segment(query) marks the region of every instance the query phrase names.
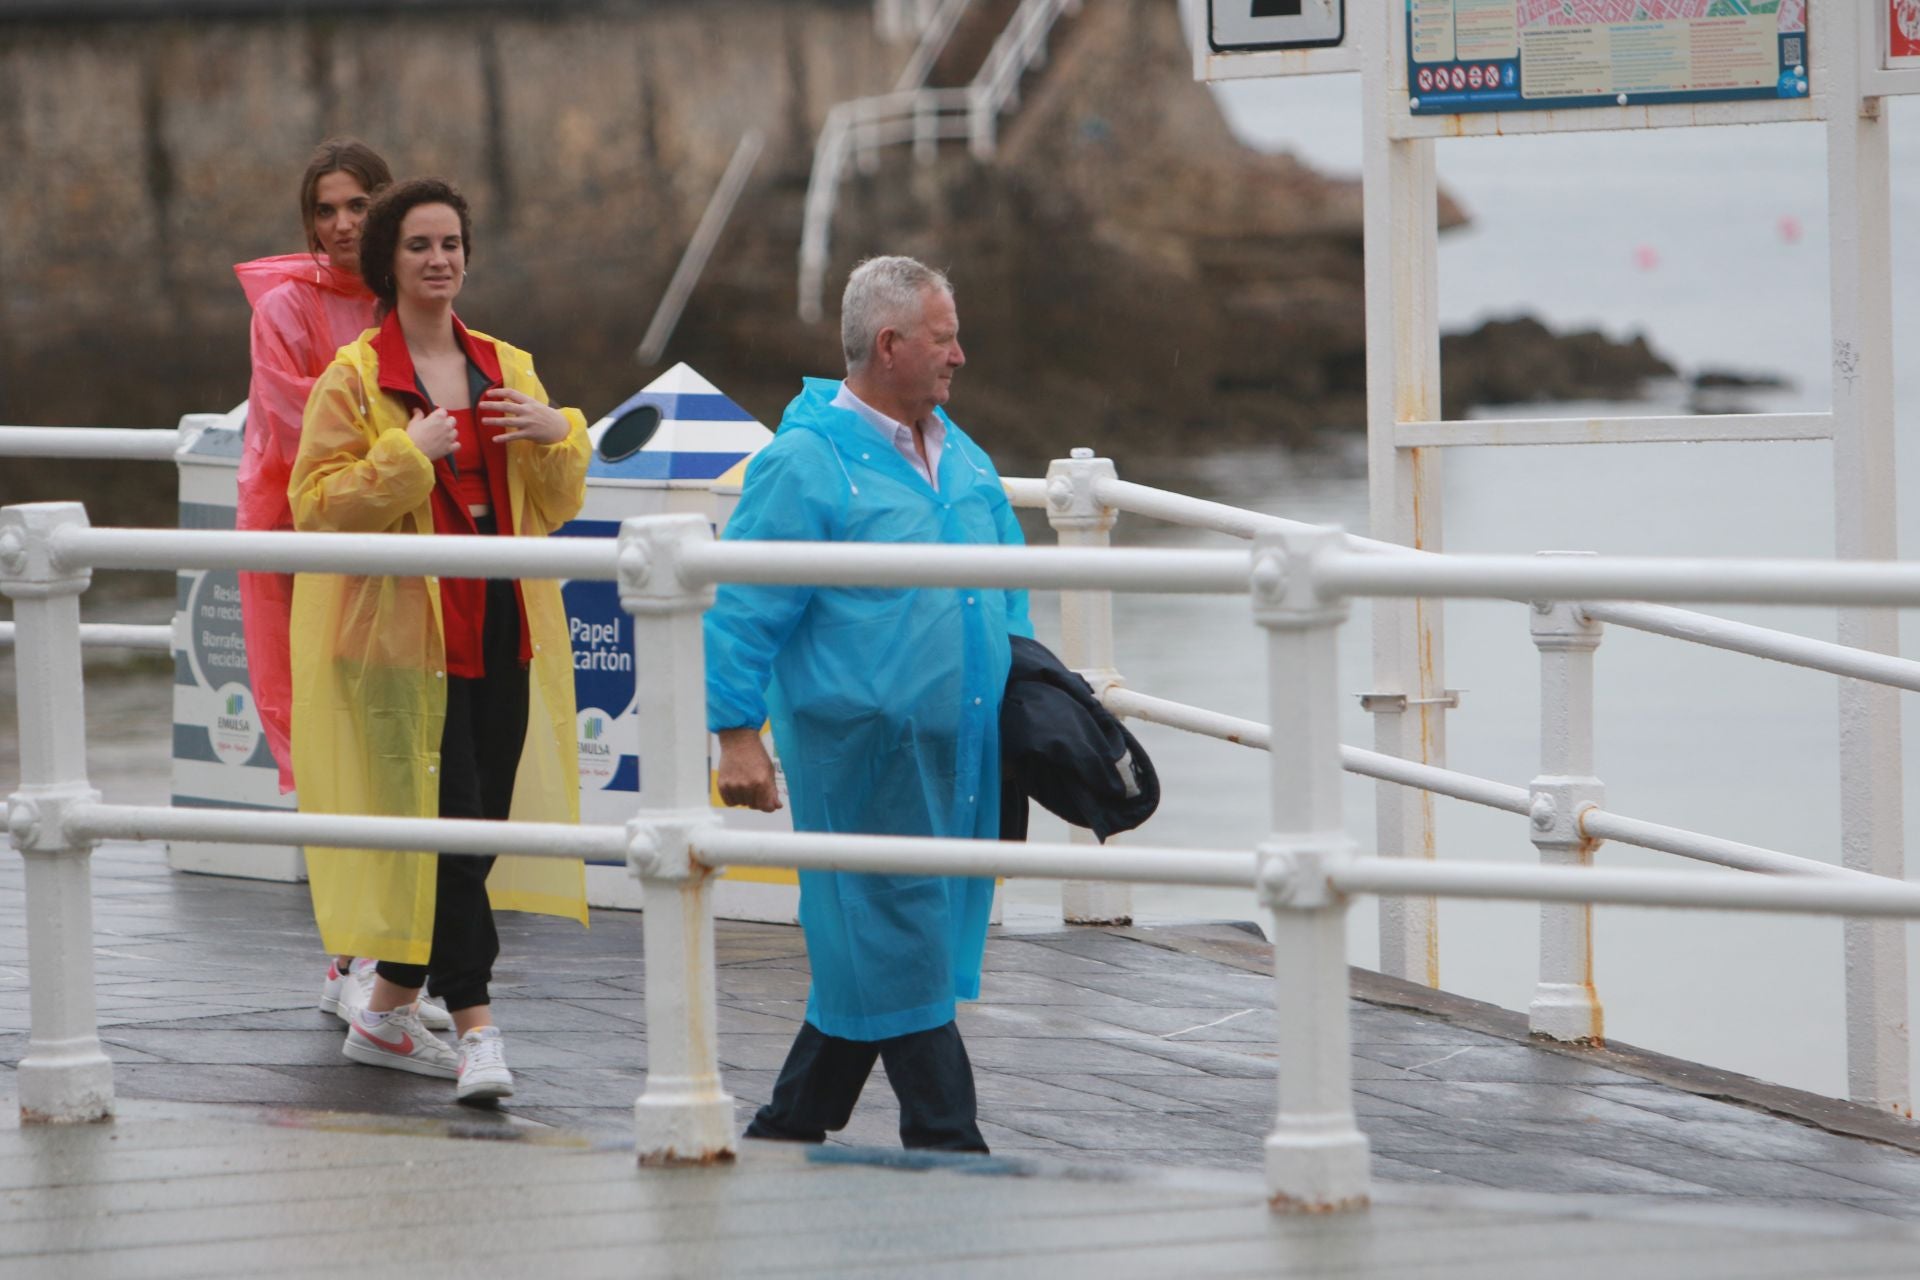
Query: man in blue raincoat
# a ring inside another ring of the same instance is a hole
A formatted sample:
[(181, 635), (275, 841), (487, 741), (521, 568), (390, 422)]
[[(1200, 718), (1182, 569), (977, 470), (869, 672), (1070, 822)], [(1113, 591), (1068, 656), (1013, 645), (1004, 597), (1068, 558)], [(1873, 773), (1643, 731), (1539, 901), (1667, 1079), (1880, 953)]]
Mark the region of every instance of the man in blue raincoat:
[[(999, 823), (999, 708), (1009, 666), (1009, 634), (1031, 635), (1025, 592), (962, 588), (799, 588), (724, 586), (706, 620), (709, 725), (720, 737), (718, 785), (723, 801), (771, 812), (781, 804), (759, 726), (770, 719), (798, 830), (992, 839)], [(776, 437), (751, 462), (726, 539), (1019, 544), (1021, 534), (991, 460), (944, 412), (953, 375), (964, 363), (951, 287), (943, 275), (907, 257), (882, 257), (855, 268), (842, 301), (846, 380), (809, 379), (785, 412)], [(904, 1146), (984, 1152), (970, 1063), (954, 1020), (957, 1000), (977, 998), (993, 884), (991, 878), (801, 871), (799, 912), (813, 972), (805, 1020), (774, 1088), (746, 1136), (817, 1142), (846, 1124), (877, 1057), (899, 1099)]]

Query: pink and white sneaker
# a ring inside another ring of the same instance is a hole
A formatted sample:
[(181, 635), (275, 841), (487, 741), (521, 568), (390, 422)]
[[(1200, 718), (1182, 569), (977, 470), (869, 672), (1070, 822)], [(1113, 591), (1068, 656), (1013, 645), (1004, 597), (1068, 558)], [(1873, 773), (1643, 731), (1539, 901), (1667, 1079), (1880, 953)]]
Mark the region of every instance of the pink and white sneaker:
[(357, 958), (350, 961), (348, 970), (342, 970), (339, 965), (338, 957), (330, 957), (318, 1006), (321, 1011), (338, 1016), (344, 1020), (347, 1016), (342, 1004), (342, 997), (347, 991), (357, 973), (363, 969), (370, 974), (375, 964), (373, 960)]
[(357, 1062), (446, 1079), (458, 1079), (461, 1056), (426, 1028), (420, 1020), (416, 1005), (407, 1005), (381, 1015), (370, 1014), (364, 1007), (352, 1008), (348, 1021), (348, 1032), (342, 1048), (343, 1055)]

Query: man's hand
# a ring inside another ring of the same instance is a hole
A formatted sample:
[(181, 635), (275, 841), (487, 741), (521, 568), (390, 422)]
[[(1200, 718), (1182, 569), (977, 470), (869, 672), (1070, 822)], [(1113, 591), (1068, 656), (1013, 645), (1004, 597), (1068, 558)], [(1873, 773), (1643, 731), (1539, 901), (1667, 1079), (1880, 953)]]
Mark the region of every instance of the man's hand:
[(782, 806), (778, 795), (773, 764), (756, 728), (743, 728), (719, 731), (720, 757), (717, 768), (717, 785), (723, 803), (729, 806), (750, 808), (767, 813), (778, 811)]

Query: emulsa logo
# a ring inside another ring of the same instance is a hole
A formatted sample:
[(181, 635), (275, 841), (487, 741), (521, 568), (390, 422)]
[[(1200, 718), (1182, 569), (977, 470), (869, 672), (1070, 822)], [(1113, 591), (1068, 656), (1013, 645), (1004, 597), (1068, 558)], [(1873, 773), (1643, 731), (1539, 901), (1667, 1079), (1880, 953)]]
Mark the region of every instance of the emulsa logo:
[(581, 786), (590, 789), (603, 789), (612, 781), (620, 757), (610, 733), (612, 717), (598, 708), (587, 708), (578, 714), (576, 735)]
[(244, 765), (252, 758), (259, 746), (262, 730), (256, 707), (249, 689), (242, 685), (230, 683), (223, 686), (216, 692), (217, 708), (209, 729), (209, 738), (217, 758), (228, 764)]

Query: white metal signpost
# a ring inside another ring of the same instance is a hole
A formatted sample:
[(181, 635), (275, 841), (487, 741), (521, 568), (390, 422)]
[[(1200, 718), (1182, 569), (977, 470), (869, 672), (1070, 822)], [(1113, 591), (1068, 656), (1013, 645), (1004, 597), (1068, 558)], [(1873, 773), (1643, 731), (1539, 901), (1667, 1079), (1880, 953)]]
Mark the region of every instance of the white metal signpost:
[[(1442, 544), (1441, 451), (1444, 447), (1574, 443), (1832, 440), (1837, 559), (1896, 557), (1888, 128), (1880, 98), (1920, 91), (1920, 0), (1358, 0), (1349, 6), (1266, 4), (1259, 0), (1185, 0), (1199, 80), (1359, 71), (1362, 100), (1370, 512), (1375, 537), (1437, 551)], [(1824, 121), (1827, 131), (1833, 401), (1830, 412), (1584, 420), (1576, 432), (1557, 419), (1443, 421), (1439, 409), (1435, 138), (1766, 123)], [(1900, 712), (1894, 689), (1843, 678), (1838, 685), (1844, 866), (1898, 879), (1904, 874)], [(1375, 607), (1372, 689), (1365, 695), (1380, 752), (1435, 766), (1445, 761), (1445, 712), (1458, 704), (1444, 684), (1443, 628), (1437, 603), (1380, 600)], [(1906, 953), (1902, 927), (1855, 919), (1845, 927), (1849, 1092), (1854, 1099), (1904, 1112), (1910, 1104)], [(1595, 1034), (1601, 1025), (1581, 908), (1542, 917), (1542, 984), (1531, 1013), (1535, 1032), (1569, 1039)], [(1432, 899), (1381, 899), (1381, 969), (1439, 986), (1439, 946)], [(1434, 858), (1432, 793), (1381, 784), (1375, 821), (1381, 855)], [(1895, 654), (1896, 618), (1888, 609), (1841, 608), (1841, 643)], [(1341, 8), (1338, 44), (1306, 35), (1307, 9)], [(1589, 856), (1547, 841), (1541, 856), (1577, 860)]]

